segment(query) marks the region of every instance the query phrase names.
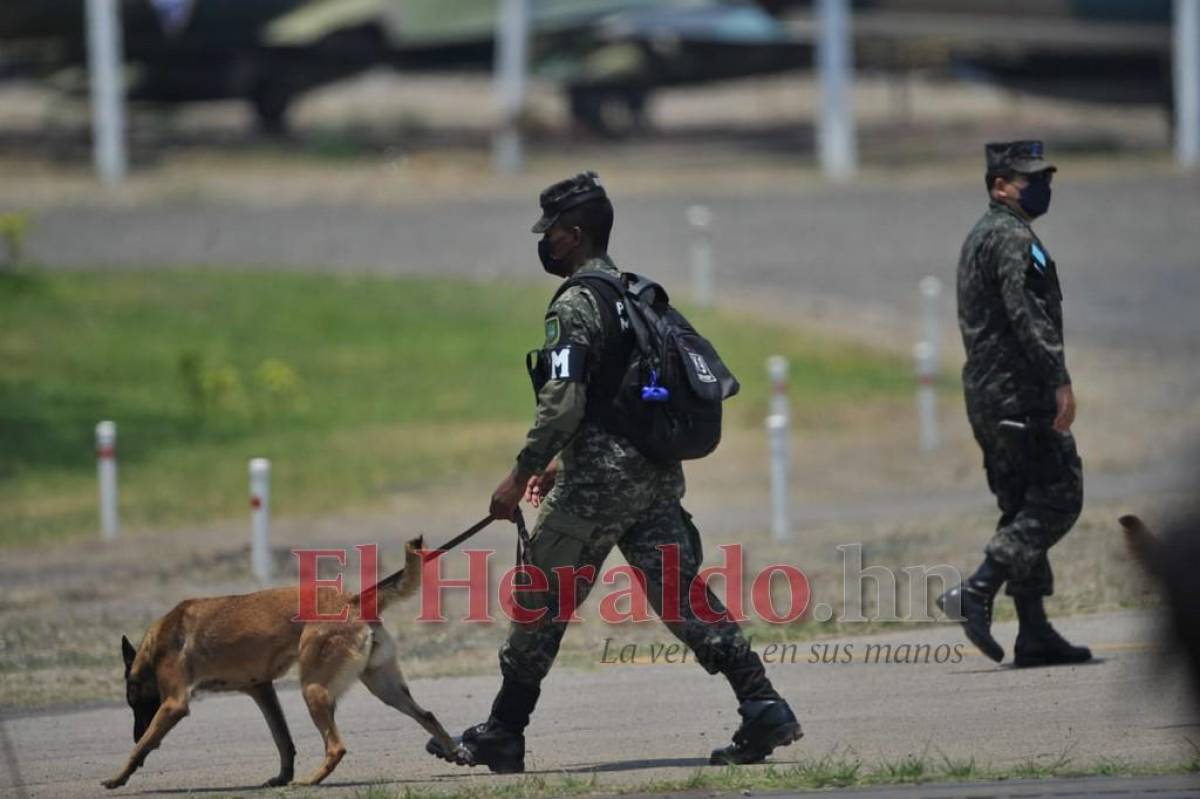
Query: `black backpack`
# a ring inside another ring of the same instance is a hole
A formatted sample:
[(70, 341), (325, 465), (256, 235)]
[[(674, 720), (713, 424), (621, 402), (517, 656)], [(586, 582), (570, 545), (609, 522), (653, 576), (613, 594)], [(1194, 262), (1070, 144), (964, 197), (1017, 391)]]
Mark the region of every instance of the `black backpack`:
[[(738, 392), (740, 385), (710, 344), (670, 302), (663, 286), (632, 273), (616, 275), (595, 270), (573, 275), (560, 288), (555, 297), (573, 285), (583, 285), (592, 290), (604, 317), (606, 339), (615, 352), (606, 352), (597, 386), (589, 386), (587, 417), (609, 431), (628, 438), (645, 457), (662, 463), (701, 458), (715, 450), (721, 438), (722, 402)], [(624, 341), (624, 347), (611, 346)]]

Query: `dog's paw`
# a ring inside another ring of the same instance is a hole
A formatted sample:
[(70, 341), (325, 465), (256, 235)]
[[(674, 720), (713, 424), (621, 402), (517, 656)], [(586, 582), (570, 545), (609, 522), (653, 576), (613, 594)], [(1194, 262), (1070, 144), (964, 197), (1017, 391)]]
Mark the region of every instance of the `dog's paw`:
[(102, 786), (111, 790), (123, 786), (129, 778), (121, 776), (123, 777), (115, 777), (101, 782)]
[(276, 787), (285, 786), (291, 783), (293, 779), (293, 774), (280, 774), (264, 782), (261, 787)]

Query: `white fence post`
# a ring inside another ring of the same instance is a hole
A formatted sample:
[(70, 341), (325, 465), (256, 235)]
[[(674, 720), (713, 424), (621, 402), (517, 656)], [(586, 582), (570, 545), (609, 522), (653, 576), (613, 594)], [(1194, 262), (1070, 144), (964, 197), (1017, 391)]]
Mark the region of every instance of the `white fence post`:
[(102, 421), (95, 427), (101, 528), (103, 541), (113, 541), (118, 537), (119, 531), (117, 470), (116, 455), (116, 424), (111, 421)]
[(771, 482), (771, 529), (773, 539), (778, 542), (788, 541), (791, 537), (789, 498), (790, 468), (790, 405), (788, 397), (788, 363), (786, 358), (777, 355), (767, 358), (768, 375), (771, 385), (770, 411), (766, 421), (769, 442)]
[(517, 174), (522, 170), (524, 158), (519, 120), (524, 109), (531, 17), (531, 0), (496, 0), (496, 17), (494, 68), (494, 81), (500, 116), (500, 126), (493, 139), (493, 167), (502, 174)]
[(692, 205), (687, 210), (687, 219), (693, 230), (690, 265), (694, 300), (699, 307), (708, 308), (714, 306), (714, 279), (715, 267), (713, 254), (711, 226), (714, 215), (706, 205)]
[(101, 181), (110, 188), (119, 185), (125, 177), (127, 166), (125, 135), (122, 38), (120, 16), (120, 0), (86, 0), (88, 36), (89, 78), (91, 95), (94, 160)]
[(820, 87), (818, 118), (818, 142), (819, 162), (826, 178), (833, 181), (846, 181), (852, 179), (857, 169), (857, 155), (853, 92), (854, 61), (851, 13), (849, 0), (817, 0), (818, 35), (816, 45), (817, 74)]
[(1173, 49), (1173, 71), (1176, 157), (1180, 165), (1186, 168), (1193, 168), (1200, 164), (1200, 0), (1174, 0), (1173, 15), (1174, 44)]
[(250, 489), (250, 500), (252, 511), (252, 569), (255, 577), (261, 583), (269, 583), (271, 579), (270, 522), (270, 460), (263, 458), (254, 458), (249, 463)]
[(940, 358), (940, 341), (939, 318), (942, 283), (936, 276), (925, 276), (919, 283), (919, 289), (922, 299), (922, 338), (914, 347), (915, 370), (918, 381), (917, 399), (920, 449), (927, 453), (937, 449), (940, 440), (938, 426), (935, 384)]

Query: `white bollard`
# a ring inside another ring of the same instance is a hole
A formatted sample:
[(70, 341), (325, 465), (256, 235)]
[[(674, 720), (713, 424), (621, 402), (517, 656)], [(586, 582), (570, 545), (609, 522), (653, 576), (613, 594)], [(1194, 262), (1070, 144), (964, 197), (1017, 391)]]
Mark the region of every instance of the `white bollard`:
[(936, 450), (939, 445), (939, 438), (935, 384), (940, 358), (940, 340), (939, 317), (942, 281), (933, 275), (920, 279), (919, 289), (922, 299), (922, 339), (914, 347), (915, 372), (918, 380), (917, 400), (920, 449), (927, 453)]
[(926, 342), (919, 342), (914, 347), (914, 358), (918, 380), (917, 403), (920, 450), (925, 453), (933, 452), (939, 445), (939, 437), (937, 421), (937, 403), (934, 383), (936, 372), (936, 361), (931, 357), (932, 347)]
[(940, 332), (940, 308), (942, 289), (942, 281), (935, 276), (929, 275), (920, 280), (918, 286), (922, 299), (923, 329), (923, 340), (929, 343), (932, 349), (931, 355), (935, 361), (939, 360), (941, 339)]
[(119, 533), (118, 498), (117, 466), (116, 461), (116, 424), (111, 421), (101, 421), (95, 429), (98, 471), (100, 514), (102, 538), (106, 541), (114, 541)]
[(710, 308), (714, 303), (714, 278), (715, 268), (712, 243), (711, 227), (713, 216), (710, 209), (703, 205), (693, 205), (687, 209), (687, 219), (693, 230), (690, 265), (694, 300), (699, 307)]
[(254, 458), (249, 463), (250, 489), (250, 500), (252, 511), (252, 571), (257, 580), (262, 583), (269, 583), (271, 579), (270, 522), (270, 460), (263, 458)]
[(766, 421), (769, 442), (771, 481), (771, 529), (773, 539), (778, 542), (788, 541), (791, 537), (789, 498), (790, 470), (790, 406), (787, 393), (788, 361), (782, 356), (771, 356), (767, 362), (768, 375), (771, 383), (770, 413)]

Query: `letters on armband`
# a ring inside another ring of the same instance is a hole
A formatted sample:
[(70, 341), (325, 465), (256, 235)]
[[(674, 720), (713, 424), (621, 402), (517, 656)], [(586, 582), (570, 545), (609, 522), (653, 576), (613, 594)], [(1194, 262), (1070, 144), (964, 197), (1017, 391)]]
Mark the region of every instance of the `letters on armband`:
[(579, 344), (570, 343), (562, 346), (548, 348), (544, 351), (548, 370), (548, 379), (552, 380), (581, 382), (585, 380), (585, 374), (587, 347)]

